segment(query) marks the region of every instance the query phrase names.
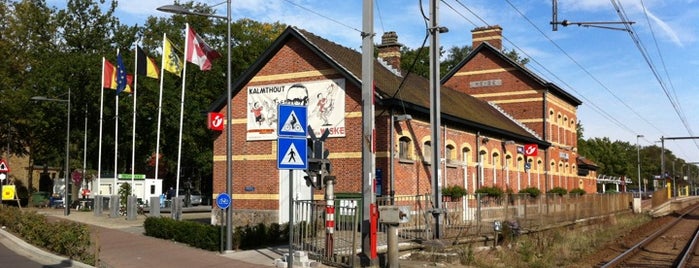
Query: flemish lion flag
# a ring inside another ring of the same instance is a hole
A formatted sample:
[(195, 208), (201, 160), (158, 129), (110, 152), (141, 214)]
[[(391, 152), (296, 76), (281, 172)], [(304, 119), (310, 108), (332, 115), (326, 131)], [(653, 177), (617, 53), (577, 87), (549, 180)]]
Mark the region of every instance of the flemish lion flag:
[(177, 50), (172, 44), (165, 36), (163, 47), (163, 68), (168, 71), (180, 77), (183, 69), (183, 62), (180, 56), (178, 55)]
[(158, 67), (154, 59), (147, 56), (145, 52), (139, 47), (141, 46), (136, 46), (137, 60), (137, 69), (136, 73), (140, 75), (145, 75), (150, 78), (159, 79)]

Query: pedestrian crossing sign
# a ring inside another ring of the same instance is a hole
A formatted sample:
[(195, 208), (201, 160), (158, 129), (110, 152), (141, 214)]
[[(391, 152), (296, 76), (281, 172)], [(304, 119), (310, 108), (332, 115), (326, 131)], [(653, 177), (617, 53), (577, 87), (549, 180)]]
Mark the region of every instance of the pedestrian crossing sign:
[(277, 163), (278, 169), (299, 170), (304, 170), (308, 168), (307, 155), (307, 142), (305, 138), (283, 138), (278, 138)]
[(305, 137), (307, 136), (307, 109), (305, 106), (287, 105), (278, 105), (278, 119), (279, 117), (278, 126), (278, 136)]

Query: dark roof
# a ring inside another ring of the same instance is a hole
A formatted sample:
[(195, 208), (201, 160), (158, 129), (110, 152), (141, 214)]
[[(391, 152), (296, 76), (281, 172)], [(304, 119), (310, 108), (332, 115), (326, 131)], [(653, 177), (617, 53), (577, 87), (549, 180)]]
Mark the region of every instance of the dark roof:
[(577, 163), (578, 168), (585, 168), (593, 170), (597, 170), (598, 167), (597, 164), (592, 161), (581, 156), (578, 156), (576, 160), (576, 165)]
[[(441, 109), (443, 122), (447, 120), (491, 135), (498, 135), (527, 142), (536, 143), (541, 147), (546, 148), (550, 145), (489, 104), (470, 95), (442, 86), (441, 91)], [(361, 53), (322, 38), (304, 30), (289, 26), (261, 57), (233, 84), (233, 88), (237, 93), (265, 63), (286, 43), (289, 38), (297, 38), (316, 54), (344, 75), (348, 82), (361, 88)], [(387, 68), (377, 60), (374, 60), (374, 69), (375, 91), (377, 102), (385, 106), (399, 105), (412, 112), (429, 114), (430, 101), (429, 86), (429, 80), (423, 77), (415, 75), (408, 75), (399, 92), (397, 92), (403, 78)], [(226, 95), (211, 105), (210, 111), (216, 111), (222, 109), (225, 105)]]
[(567, 92), (554, 83), (547, 81), (523, 66), (508, 57), (499, 50), (486, 42), (482, 42), (480, 45), (471, 51), (467, 57), (463, 60), (442, 78), (442, 83), (446, 82), (454, 75), (476, 55), (483, 52), (485, 50), (490, 51), (506, 62), (510, 65), (530, 78), (534, 81), (540, 84), (542, 88), (546, 88), (549, 92), (553, 93), (574, 106), (578, 106), (582, 104), (582, 101)]

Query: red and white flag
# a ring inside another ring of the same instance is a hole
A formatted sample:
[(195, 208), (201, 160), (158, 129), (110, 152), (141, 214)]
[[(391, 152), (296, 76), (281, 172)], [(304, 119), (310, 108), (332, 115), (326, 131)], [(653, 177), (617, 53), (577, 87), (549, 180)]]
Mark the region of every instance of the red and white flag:
[(218, 52), (214, 50), (187, 24), (187, 30), (186, 43), (187, 49), (185, 59), (186, 57), (186, 61), (193, 63), (199, 66), (201, 71), (210, 70), (211, 68), (211, 61), (222, 56)]

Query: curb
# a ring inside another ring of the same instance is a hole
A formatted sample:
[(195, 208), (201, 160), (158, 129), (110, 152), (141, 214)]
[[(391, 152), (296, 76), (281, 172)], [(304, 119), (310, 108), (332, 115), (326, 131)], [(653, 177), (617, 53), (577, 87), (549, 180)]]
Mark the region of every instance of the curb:
[(45, 265), (42, 267), (67, 267), (90, 268), (94, 268), (94, 267), (68, 258), (64, 256), (60, 256), (49, 252), (25, 242), (12, 234), (4, 230), (4, 225), (0, 230), (0, 242), (8, 248), (17, 254), (25, 257), (40, 264)]

